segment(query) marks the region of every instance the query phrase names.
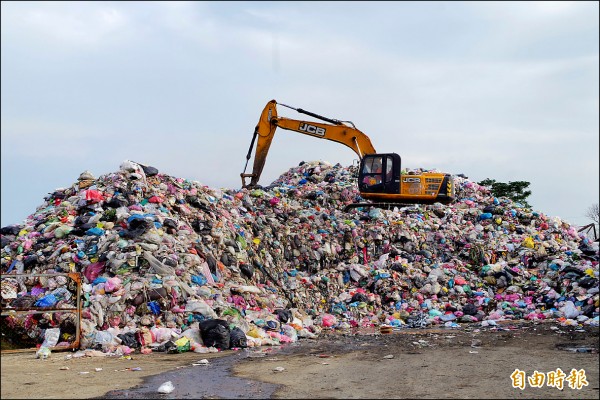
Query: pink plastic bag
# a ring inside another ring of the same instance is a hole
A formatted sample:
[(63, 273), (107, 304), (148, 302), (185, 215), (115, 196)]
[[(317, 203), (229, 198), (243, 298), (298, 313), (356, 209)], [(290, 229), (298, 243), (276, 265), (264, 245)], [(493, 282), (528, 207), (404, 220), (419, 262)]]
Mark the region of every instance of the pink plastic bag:
[(105, 262), (95, 262), (97, 263), (92, 263), (87, 266), (84, 271), (84, 275), (88, 281), (88, 283), (90, 283), (94, 281), (103, 271), (105, 266)]
[(333, 326), (336, 322), (336, 317), (330, 314), (324, 314), (322, 318), (322, 325), (325, 327), (329, 327)]

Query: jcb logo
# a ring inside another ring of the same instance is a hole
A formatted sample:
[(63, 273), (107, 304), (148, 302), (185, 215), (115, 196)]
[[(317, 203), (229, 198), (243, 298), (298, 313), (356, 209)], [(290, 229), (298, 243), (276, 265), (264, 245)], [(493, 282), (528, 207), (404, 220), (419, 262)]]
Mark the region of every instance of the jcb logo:
[(407, 178), (403, 178), (403, 182), (408, 183), (416, 183), (420, 182), (420, 178), (416, 178), (406, 177)]
[(301, 123), (299, 127), (299, 130), (313, 135), (320, 136), (324, 136), (326, 131), (326, 129), (321, 127), (319, 127), (305, 123)]

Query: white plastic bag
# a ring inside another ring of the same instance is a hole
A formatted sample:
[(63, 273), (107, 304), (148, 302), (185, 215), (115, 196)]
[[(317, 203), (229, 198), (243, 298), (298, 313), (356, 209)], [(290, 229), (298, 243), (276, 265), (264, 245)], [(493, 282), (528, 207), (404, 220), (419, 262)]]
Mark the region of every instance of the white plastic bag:
[(60, 328), (49, 328), (51, 329), (46, 329), (44, 336), (44, 340), (41, 346), (42, 347), (51, 348), (56, 346), (59, 340), (60, 334)]
[(158, 389), (158, 393), (168, 394), (174, 391), (174, 386), (171, 381), (168, 381), (164, 383), (160, 385), (160, 386)]
[(560, 308), (560, 310), (564, 315), (565, 318), (570, 319), (575, 319), (580, 313), (581, 312), (577, 309), (572, 301), (567, 301), (564, 306)]

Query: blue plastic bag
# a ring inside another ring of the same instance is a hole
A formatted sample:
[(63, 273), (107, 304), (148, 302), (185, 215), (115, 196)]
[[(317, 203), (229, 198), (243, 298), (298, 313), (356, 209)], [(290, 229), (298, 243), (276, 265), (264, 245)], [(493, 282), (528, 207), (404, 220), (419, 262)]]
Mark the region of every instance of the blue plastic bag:
[(191, 280), (192, 282), (201, 286), (206, 284), (207, 283), (207, 279), (202, 275), (201, 274), (199, 275), (193, 275), (191, 276)]
[(55, 305), (58, 301), (58, 300), (52, 293), (41, 298), (35, 302), (35, 306), (38, 307), (51, 307)]
[(157, 315), (161, 313), (160, 306), (156, 301), (151, 301), (147, 303), (148, 307), (154, 315)]

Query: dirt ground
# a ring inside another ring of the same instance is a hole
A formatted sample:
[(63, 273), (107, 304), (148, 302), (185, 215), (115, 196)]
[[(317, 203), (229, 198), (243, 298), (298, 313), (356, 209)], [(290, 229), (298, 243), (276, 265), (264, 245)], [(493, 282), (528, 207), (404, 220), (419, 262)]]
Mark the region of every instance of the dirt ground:
[[(55, 352), (46, 360), (35, 359), (35, 353), (1, 354), (1, 398), (327, 398), (599, 398), (598, 328), (579, 329), (559, 326), (554, 323), (532, 323), (516, 322), (500, 325), (500, 329), (464, 325), (458, 329), (439, 328), (422, 330), (407, 329), (389, 334), (363, 332), (359, 334), (325, 334), (318, 340), (306, 340), (285, 346), (204, 354), (199, 353), (134, 355), (129, 360), (116, 357), (65, 358), (69, 352)], [(549, 386), (547, 380), (537, 388), (527, 382), (524, 389), (514, 388), (511, 374), (517, 369), (523, 372), (527, 381), (536, 371), (547, 376), (559, 368), (566, 374), (563, 389)], [(158, 383), (170, 379), (175, 383), (175, 390), (167, 395), (157, 393)], [(244, 384), (229, 385), (230, 392), (222, 391), (228, 379), (237, 379)], [(568, 376), (579, 378), (579, 388), (569, 386)], [(223, 375), (215, 375), (211, 366), (223, 365)], [(201, 359), (209, 359), (209, 366), (191, 366)], [(271, 385), (258, 388), (261, 381)], [(572, 368), (579, 372), (571, 375)]]

